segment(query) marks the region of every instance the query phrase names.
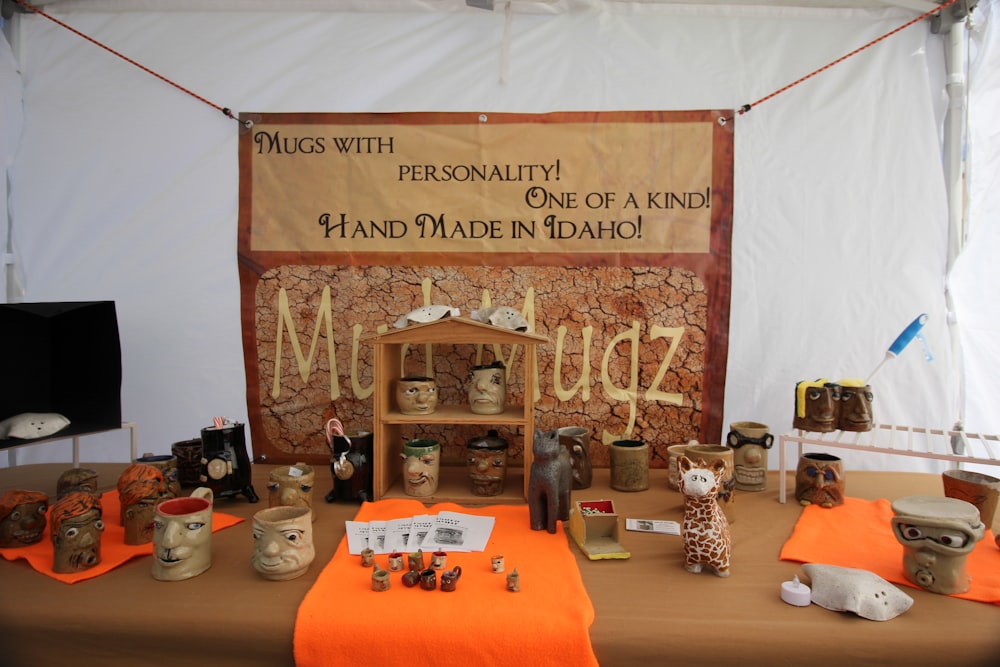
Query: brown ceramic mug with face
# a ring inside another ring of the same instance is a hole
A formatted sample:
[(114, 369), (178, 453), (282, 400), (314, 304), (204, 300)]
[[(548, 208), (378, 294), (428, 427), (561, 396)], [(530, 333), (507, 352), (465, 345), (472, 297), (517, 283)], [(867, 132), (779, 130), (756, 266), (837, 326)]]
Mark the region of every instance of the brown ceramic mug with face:
[(47, 494), (38, 491), (18, 490), (9, 490), (0, 497), (0, 548), (13, 548), (27, 546), (41, 541), (45, 534), (46, 522), (46, 514), (49, 499)]
[(53, 543), (53, 572), (67, 574), (89, 569), (101, 563), (101, 540), (104, 529), (103, 512), (100, 497), (86, 492), (71, 492), (55, 503), (50, 512), (49, 522), (51, 539)]

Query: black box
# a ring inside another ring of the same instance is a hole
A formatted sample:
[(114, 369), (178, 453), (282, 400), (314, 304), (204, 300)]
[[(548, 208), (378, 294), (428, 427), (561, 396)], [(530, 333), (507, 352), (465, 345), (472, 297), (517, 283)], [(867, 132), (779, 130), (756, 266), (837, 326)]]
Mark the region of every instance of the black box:
[[(22, 413), (58, 413), (70, 420), (69, 426), (50, 437), (67, 437), (83, 433), (121, 428), (121, 387), (122, 373), (120, 341), (115, 303), (111, 301), (60, 302), (0, 304), (0, 421)], [(26, 440), (12, 438), (0, 441), (0, 449), (30, 442)]]

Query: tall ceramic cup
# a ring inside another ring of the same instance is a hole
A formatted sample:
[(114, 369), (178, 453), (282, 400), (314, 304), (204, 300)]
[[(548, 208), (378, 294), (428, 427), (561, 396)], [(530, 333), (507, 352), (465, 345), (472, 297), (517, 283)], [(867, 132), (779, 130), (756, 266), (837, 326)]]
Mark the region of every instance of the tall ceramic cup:
[(610, 484), (613, 489), (628, 492), (643, 491), (649, 488), (649, 449), (647, 444), (640, 440), (619, 440), (614, 442), (609, 446), (610, 458)]
[(729, 523), (735, 523), (735, 477), (733, 452), (730, 448), (718, 445), (695, 444), (687, 446), (685, 454), (691, 461), (696, 462), (700, 458), (705, 464), (709, 464), (718, 459), (725, 463), (722, 488), (718, 492), (717, 502), (724, 512)]
[(773, 444), (773, 436), (769, 432), (769, 427), (765, 424), (749, 421), (738, 421), (731, 424), (726, 443), (733, 451), (734, 459), (735, 489), (750, 491), (762, 491), (767, 489), (768, 450)]
[(975, 506), (979, 511), (981, 519), (987, 529), (992, 527), (1000, 497), (1000, 479), (992, 476), (972, 471), (952, 469), (942, 472), (942, 477), (945, 496), (965, 501)]
[(195, 577), (211, 567), (211, 547), (213, 492), (208, 487), (199, 487), (188, 497), (182, 497), (165, 500), (157, 505), (153, 541), (153, 557), (152, 578), (162, 581), (179, 581)]

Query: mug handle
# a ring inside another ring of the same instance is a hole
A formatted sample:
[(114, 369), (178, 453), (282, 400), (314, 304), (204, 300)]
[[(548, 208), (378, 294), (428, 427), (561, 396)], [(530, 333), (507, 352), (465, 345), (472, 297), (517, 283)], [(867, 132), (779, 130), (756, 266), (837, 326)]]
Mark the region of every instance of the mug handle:
[(214, 504), (214, 494), (211, 488), (205, 487), (198, 487), (189, 495), (192, 497), (199, 498), (203, 498), (207, 500), (210, 504)]

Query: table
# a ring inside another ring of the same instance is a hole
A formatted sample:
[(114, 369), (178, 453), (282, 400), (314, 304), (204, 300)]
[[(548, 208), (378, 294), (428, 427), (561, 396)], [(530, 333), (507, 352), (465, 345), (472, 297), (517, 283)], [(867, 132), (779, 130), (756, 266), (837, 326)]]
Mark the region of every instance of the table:
[[(801, 510), (798, 505), (778, 503), (777, 471), (771, 471), (766, 492), (737, 492), (735, 511), (732, 575), (727, 579), (685, 572), (680, 537), (622, 531), (621, 542), (632, 553), (629, 560), (589, 560), (571, 543), (597, 614), (590, 637), (601, 667), (674, 664), (683, 666), (830, 665), (938, 665), (980, 667), (1000, 665), (1000, 607), (905, 588), (916, 604), (905, 614), (883, 624), (812, 606), (797, 608), (780, 601), (780, 585), (802, 571), (799, 564), (777, 560)], [(293, 666), (292, 641), (297, 606), (345, 533), (343, 521), (354, 517), (356, 505), (323, 503), (331, 478), (317, 470), (316, 560), (305, 577), (285, 582), (264, 581), (251, 568), (252, 539), (249, 521), (213, 535), (213, 566), (207, 573), (185, 582), (159, 582), (151, 579), (149, 558), (135, 559), (105, 576), (69, 586), (35, 572), (23, 561), (0, 563), (0, 664), (10, 667), (62, 664), (143, 667), (162, 667), (172, 655), (185, 665)], [(629, 494), (610, 490), (607, 469), (597, 469), (591, 489), (573, 492), (575, 500), (612, 499), (623, 522), (625, 517), (681, 520), (682, 496), (667, 487), (665, 470), (652, 470), (650, 491)], [(942, 494), (940, 477), (928, 474), (848, 471), (847, 490), (851, 496), (869, 499)], [(54, 492), (55, 480), (65, 464), (38, 464), (0, 470), (0, 489), (25, 488)], [(267, 505), (266, 478), (271, 466), (253, 465), (254, 484), (263, 499), (253, 506), (240, 497), (217, 500), (216, 510), (247, 517)], [(99, 471), (102, 489), (112, 489), (123, 464), (89, 464)], [(331, 624), (352, 610), (340, 608), (330, 599)], [(371, 620), (392, 632), (392, 612)], [(503, 641), (501, 632), (493, 632), (493, 641)]]

